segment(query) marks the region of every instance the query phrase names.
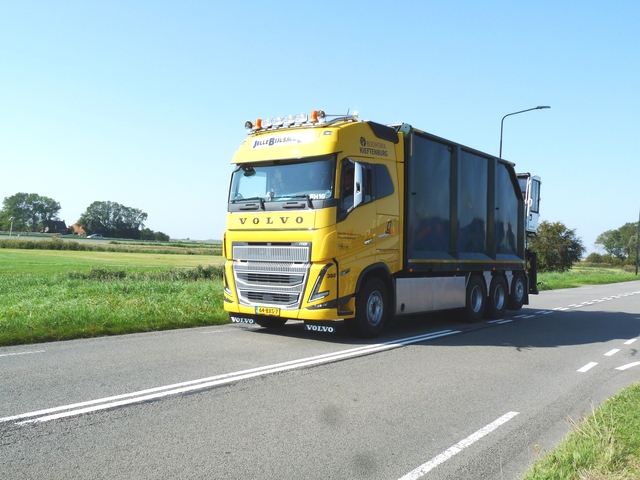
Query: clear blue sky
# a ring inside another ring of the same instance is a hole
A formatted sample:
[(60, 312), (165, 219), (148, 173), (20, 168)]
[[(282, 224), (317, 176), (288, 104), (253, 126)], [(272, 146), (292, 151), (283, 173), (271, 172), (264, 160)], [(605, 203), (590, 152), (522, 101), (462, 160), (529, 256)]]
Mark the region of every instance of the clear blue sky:
[(340, 2), (226, 1), (61, 1), (0, 0), (0, 199), (22, 191), (51, 197), (61, 204), (60, 218), (72, 225), (93, 201), (113, 201), (148, 213), (147, 227), (175, 238), (222, 239), (231, 156), (245, 137), (244, 121), (322, 109), (331, 114), (357, 110), (362, 118), (384, 123), (407, 122), (423, 130), (493, 154), (498, 154), (501, 118), (505, 114), (541, 105), (552, 107), (506, 118), (504, 126), (503, 156), (517, 164), (517, 169), (542, 176), (542, 219), (561, 222), (575, 230), (590, 252), (598, 234), (638, 220), (640, 165), (638, 141), (640, 137), (640, 2), (636, 0), (590, 1), (346, 1)]

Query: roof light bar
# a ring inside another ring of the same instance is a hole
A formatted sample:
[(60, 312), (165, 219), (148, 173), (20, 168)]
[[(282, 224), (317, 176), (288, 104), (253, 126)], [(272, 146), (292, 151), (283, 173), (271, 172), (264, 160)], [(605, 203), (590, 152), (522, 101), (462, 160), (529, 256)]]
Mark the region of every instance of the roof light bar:
[(265, 130), (273, 129), (286, 128), (305, 125), (321, 125), (341, 121), (353, 121), (357, 120), (358, 116), (357, 112), (351, 115), (341, 116), (331, 115), (332, 119), (330, 122), (327, 118), (327, 114), (322, 110), (313, 110), (309, 115), (302, 113), (295, 115), (289, 115), (282, 117), (281, 116), (262, 119), (256, 119), (255, 124), (248, 120), (245, 124), (245, 128), (249, 134)]

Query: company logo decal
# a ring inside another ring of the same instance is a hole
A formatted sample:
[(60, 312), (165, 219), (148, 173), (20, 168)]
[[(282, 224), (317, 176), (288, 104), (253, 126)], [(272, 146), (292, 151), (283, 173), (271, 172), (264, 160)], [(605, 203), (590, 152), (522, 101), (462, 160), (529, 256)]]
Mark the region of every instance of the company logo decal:
[(234, 323), (240, 323), (253, 324), (255, 323), (253, 319), (244, 317), (240, 317), (230, 316), (231, 321)]
[(374, 155), (378, 156), (389, 157), (386, 143), (378, 141), (368, 141), (365, 137), (361, 137), (360, 140), (361, 147), (360, 148), (360, 153), (366, 155)]
[[(267, 217), (263, 218), (255, 217), (251, 220), (252, 225), (257, 225), (261, 224), (261, 220), (263, 220), (262, 224), (267, 225), (273, 225), (279, 222), (282, 225), (286, 225), (290, 218), (291, 217), (280, 217), (275, 219), (275, 222), (273, 217)], [(294, 219), (296, 224), (302, 224), (304, 221), (304, 217), (299, 216)], [(238, 219), (242, 225), (245, 225), (249, 217), (241, 217)]]
[(261, 148), (265, 148), (281, 146), (305, 144), (313, 142), (313, 132), (295, 132), (286, 135), (267, 137), (269, 138), (255, 138), (251, 143), (251, 149)]
[(334, 333), (335, 331), (334, 327), (329, 326), (325, 326), (313, 325), (305, 324), (305, 326), (306, 330), (310, 331), (321, 332)]

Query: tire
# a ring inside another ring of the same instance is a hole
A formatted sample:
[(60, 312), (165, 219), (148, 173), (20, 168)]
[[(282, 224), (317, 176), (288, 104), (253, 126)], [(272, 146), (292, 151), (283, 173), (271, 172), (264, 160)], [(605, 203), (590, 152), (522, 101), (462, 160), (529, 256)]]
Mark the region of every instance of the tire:
[(278, 317), (269, 317), (262, 316), (258, 317), (254, 317), (254, 322), (259, 325), (265, 328), (273, 328), (273, 329), (282, 327), (287, 321), (287, 319)]
[(505, 277), (501, 274), (493, 275), (489, 290), (489, 295), (487, 299), (487, 304), (485, 312), (485, 317), (492, 319), (498, 319), (503, 317), (507, 307), (508, 299), (508, 286)]
[(464, 311), (465, 320), (470, 323), (475, 323), (482, 320), (487, 301), (485, 284), (482, 278), (476, 275), (471, 275), (466, 288), (466, 299)]
[(344, 320), (350, 333), (356, 336), (364, 338), (373, 338), (379, 335), (383, 329), (387, 320), (388, 302), (388, 295), (383, 281), (375, 276), (366, 281), (366, 282), (356, 298), (356, 318)]
[(511, 291), (508, 298), (508, 309), (516, 311), (521, 309), (524, 303), (525, 298), (526, 294), (526, 283), (525, 278), (522, 272), (515, 272), (513, 278)]

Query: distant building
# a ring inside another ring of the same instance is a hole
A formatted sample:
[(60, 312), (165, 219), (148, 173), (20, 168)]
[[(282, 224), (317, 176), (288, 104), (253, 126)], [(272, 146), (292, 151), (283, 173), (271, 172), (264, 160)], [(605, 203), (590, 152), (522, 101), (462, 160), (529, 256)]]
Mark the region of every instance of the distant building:
[(51, 220), (44, 220), (43, 223), (43, 228), (42, 233), (59, 234), (68, 234), (68, 229), (64, 220), (63, 221)]
[(76, 223), (75, 223), (69, 227), (73, 234), (80, 235), (85, 235), (86, 233), (82, 226)]

